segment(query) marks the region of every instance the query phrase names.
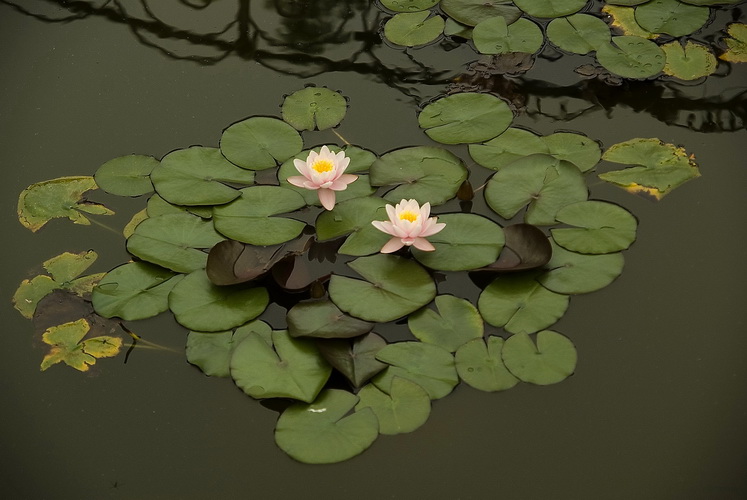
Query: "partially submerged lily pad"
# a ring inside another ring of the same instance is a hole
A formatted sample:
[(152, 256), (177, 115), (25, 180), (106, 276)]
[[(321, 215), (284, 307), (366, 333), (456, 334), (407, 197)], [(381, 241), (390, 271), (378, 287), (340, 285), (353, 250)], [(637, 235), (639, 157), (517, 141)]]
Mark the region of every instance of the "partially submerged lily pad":
[(556, 332), (549, 330), (544, 330), (537, 334), (536, 346), (527, 333), (517, 334), (509, 338), (505, 343), (502, 349), (502, 357), (505, 365), (511, 373), (522, 381), (540, 385), (548, 385), (560, 382), (572, 374), (575, 370), (577, 359), (576, 349), (571, 341), (566, 337)]

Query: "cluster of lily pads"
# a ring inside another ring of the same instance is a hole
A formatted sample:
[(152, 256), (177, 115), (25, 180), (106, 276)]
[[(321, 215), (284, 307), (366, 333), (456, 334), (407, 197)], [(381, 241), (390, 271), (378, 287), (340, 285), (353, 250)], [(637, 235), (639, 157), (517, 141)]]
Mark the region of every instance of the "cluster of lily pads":
[[(80, 276), (95, 259), (94, 252), (66, 253), (44, 262), (48, 273), (23, 282), (14, 296), (15, 306), (28, 318), (48, 293), (63, 289), (91, 299), (96, 315), (131, 322), (169, 311), (187, 330), (186, 358), (209, 376), (228, 377), (251, 398), (293, 400), (278, 419), (274, 438), (281, 449), (303, 463), (329, 463), (348, 459), (367, 449), (380, 434), (409, 433), (425, 423), (433, 401), (447, 395), (461, 382), (483, 391), (505, 391), (520, 382), (545, 385), (560, 382), (575, 371), (577, 350), (567, 337), (548, 328), (564, 315), (572, 296), (607, 287), (623, 270), (623, 252), (635, 240), (637, 220), (621, 206), (588, 198), (587, 181), (602, 159), (624, 166), (597, 176), (628, 190), (660, 197), (700, 173), (683, 149), (652, 139), (632, 139), (601, 150), (598, 143), (576, 132), (540, 136), (512, 125), (513, 115), (505, 101), (486, 93), (456, 94), (433, 101), (420, 112), (419, 125), (435, 143), (469, 145), (470, 165), (443, 146), (409, 146), (380, 155), (353, 145), (304, 148), (303, 131), (336, 127), (348, 109), (343, 95), (325, 88), (308, 87), (285, 98), (281, 118), (253, 116), (226, 128), (218, 148), (192, 147), (171, 152), (159, 160), (138, 154), (116, 158), (99, 167), (94, 177), (68, 177), (33, 184), (19, 195), (19, 221), (35, 232), (54, 217), (67, 217), (79, 224), (90, 224), (89, 214), (110, 215), (110, 209), (85, 199), (85, 193), (98, 187), (110, 194), (132, 197), (148, 196), (146, 207), (123, 229), (133, 259), (103, 275)], [(124, 343), (116, 335), (91, 336), (88, 318), (47, 328), (42, 339), (50, 348), (41, 369), (62, 362), (84, 371), (99, 358), (117, 355)], [(430, 204), (439, 224), (419, 233), (428, 243), (389, 245), (393, 235), (382, 229), (398, 203), (408, 200), (396, 214), (415, 221), (414, 207)], [(477, 301), (439, 291), (439, 281), (464, 272), (485, 284)], [(318, 192), (333, 183), (304, 181), (310, 165), (323, 173), (334, 167), (332, 158), (345, 159), (345, 179), (331, 198)], [(264, 314), (271, 302), (287, 309), (285, 324), (269, 325)], [(406, 340), (396, 342), (375, 329), (407, 324)], [(482, 194), (488, 207), (482, 214), (470, 200)], [(461, 200), (458, 213), (442, 208), (453, 199)], [(487, 178), (485, 185), (473, 188), (468, 179)], [(503, 334), (487, 336), (485, 322)]]
[[(613, 74), (626, 78), (647, 78), (665, 74), (684, 80), (694, 80), (714, 73), (718, 62), (712, 47), (682, 37), (694, 34), (706, 26), (711, 18), (711, 6), (736, 4), (743, 0), (607, 0), (600, 12), (609, 19), (609, 24), (599, 15), (590, 11), (595, 3), (584, 0), (498, 0), (487, 2), (480, 0), (381, 0), (382, 6), (394, 15), (384, 23), (383, 34), (393, 44), (409, 47), (416, 47), (431, 43), (442, 37), (469, 40), (480, 54), (499, 55), (513, 53), (536, 54), (543, 48), (547, 40), (562, 52), (582, 55), (593, 54), (600, 65)], [(734, 23), (728, 26), (721, 58), (728, 61), (747, 61), (747, 25)]]

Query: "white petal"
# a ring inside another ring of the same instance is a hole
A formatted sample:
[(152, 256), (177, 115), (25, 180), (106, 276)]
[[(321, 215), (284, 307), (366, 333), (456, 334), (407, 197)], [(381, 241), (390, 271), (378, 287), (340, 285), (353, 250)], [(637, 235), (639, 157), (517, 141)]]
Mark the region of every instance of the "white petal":
[(393, 225), (389, 222), (385, 221), (372, 221), (372, 225), (382, 232), (395, 236), (396, 235), (394, 231)]
[(391, 253), (398, 250), (404, 246), (402, 240), (398, 238), (392, 238), (384, 245), (380, 251), (382, 253)]
[(308, 164), (305, 162), (299, 159), (294, 159), (294, 165), (298, 172), (304, 176), (304, 177), (309, 178), (309, 171)]
[(330, 210), (334, 209), (335, 201), (335, 192), (329, 189), (319, 189), (318, 194), (319, 199), (325, 209)]

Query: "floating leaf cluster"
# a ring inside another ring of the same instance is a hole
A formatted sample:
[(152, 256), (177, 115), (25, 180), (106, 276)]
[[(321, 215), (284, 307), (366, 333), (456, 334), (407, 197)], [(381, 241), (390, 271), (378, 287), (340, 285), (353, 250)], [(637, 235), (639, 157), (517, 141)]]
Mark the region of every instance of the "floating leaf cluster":
[[(193, 147), (169, 153), (159, 161), (147, 156), (128, 156), (105, 163), (85, 186), (127, 196), (149, 195), (146, 209), (134, 215), (124, 234), (134, 259), (101, 276), (78, 278), (91, 254), (64, 255), (44, 263), (51, 275), (22, 283), (14, 301), (27, 318), (42, 295), (53, 288), (78, 289), (98, 280), (91, 299), (97, 314), (133, 322), (169, 310), (187, 330), (186, 359), (210, 376), (228, 377), (250, 397), (293, 399), (278, 420), (274, 436), (279, 447), (298, 461), (312, 463), (339, 462), (363, 452), (381, 434), (412, 432), (427, 421), (432, 401), (449, 395), (460, 382), (482, 391), (503, 391), (521, 382), (544, 385), (561, 382), (576, 370), (576, 349), (568, 337), (548, 329), (563, 316), (573, 295), (592, 292), (610, 284), (623, 271), (623, 252), (635, 241), (637, 221), (624, 207), (589, 198), (587, 180), (595, 178), (600, 160), (628, 165), (623, 170), (603, 172), (598, 177), (630, 191), (644, 191), (659, 198), (698, 174), (697, 167), (683, 150), (654, 139), (635, 139), (609, 147), (604, 153), (597, 142), (579, 134), (565, 132), (542, 136), (512, 126), (513, 115), (506, 102), (490, 94), (463, 93), (437, 99), (423, 108), (418, 121), (427, 136), (444, 145), (467, 144), (473, 165), (438, 145), (405, 147), (379, 155), (351, 144), (329, 149), (344, 152), (357, 179), (340, 193), (332, 210), (321, 209), (315, 192), (288, 183), (294, 161), (320, 148), (306, 146), (299, 130), (327, 129), (341, 122), (348, 104), (339, 93), (311, 86), (284, 99), (282, 118), (250, 117), (224, 129), (219, 148)], [(379, 253), (390, 237), (371, 224), (388, 218), (385, 207), (404, 199), (430, 203), (444, 229), (428, 237), (435, 251), (406, 247), (393, 254)], [(61, 360), (83, 371), (99, 357), (113, 356), (122, 344), (107, 338), (84, 339), (86, 325), (76, 322), (48, 330), (42, 340), (54, 347), (42, 364), (43, 369)], [(570, 15), (585, 2), (494, 2), (493, 7), (517, 14), (520, 7), (537, 15)], [(480, 290), (477, 302), (439, 291), (439, 282), (454, 272), (467, 273)], [(442, 8), (463, 20), (484, 17), (486, 5), (442, 1)], [(271, 302), (288, 310), (283, 324), (271, 326), (265, 312)], [(387, 1), (386, 8), (434, 7), (435, 1)], [(407, 324), (406, 338), (395, 341), (376, 330), (396, 328), (391, 323)], [(484, 188), (472, 189), (468, 178), (478, 172), (489, 177)], [(480, 193), (489, 208), (478, 214), (469, 200)], [(348, 380), (349, 391), (329, 382), (334, 371)], [(459, 196), (462, 211), (450, 211), (443, 205)], [(24, 206), (28, 206), (31, 187), (21, 195)], [(84, 192), (76, 186), (74, 199)]]

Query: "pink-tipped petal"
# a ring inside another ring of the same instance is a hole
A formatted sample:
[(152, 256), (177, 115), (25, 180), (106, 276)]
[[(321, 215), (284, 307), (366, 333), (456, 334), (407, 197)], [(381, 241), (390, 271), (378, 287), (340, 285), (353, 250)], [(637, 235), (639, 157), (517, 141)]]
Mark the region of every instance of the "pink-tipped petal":
[(319, 199), (323, 207), (328, 210), (333, 210), (335, 203), (335, 192), (329, 189), (319, 189), (318, 194)]
[(423, 251), (434, 251), (435, 247), (429, 242), (425, 239), (420, 237), (414, 239), (413, 244), (415, 247)]
[(380, 250), (381, 253), (391, 253), (396, 251), (403, 247), (404, 245), (400, 239), (395, 237), (390, 239)]

